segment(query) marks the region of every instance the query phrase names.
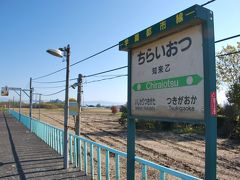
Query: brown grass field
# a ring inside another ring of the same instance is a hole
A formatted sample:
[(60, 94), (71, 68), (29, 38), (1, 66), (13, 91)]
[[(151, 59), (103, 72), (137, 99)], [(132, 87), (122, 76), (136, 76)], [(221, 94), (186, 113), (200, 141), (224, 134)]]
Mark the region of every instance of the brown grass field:
[[(170, 132), (156, 132), (137, 130), (136, 135), (136, 155), (147, 160), (199, 177), (204, 179), (205, 155), (205, 145), (204, 136), (196, 134), (178, 134)], [(120, 116), (119, 114), (113, 115), (110, 109), (96, 108), (92, 108), (90, 109), (83, 109), (82, 113), (81, 128), (81, 136), (124, 152), (127, 152), (127, 130), (118, 124), (118, 120)], [(228, 139), (217, 139), (217, 178), (220, 180), (240, 180), (240, 144)], [(60, 128), (63, 128), (63, 110), (59, 109), (52, 110), (48, 109), (41, 109), (40, 118), (41, 120), (51, 124)], [(121, 179), (126, 179), (126, 160), (121, 157)], [(158, 179), (159, 172), (149, 168), (148, 171), (148, 179)], [(111, 177), (115, 178), (115, 167), (113, 163), (113, 156), (110, 164), (111, 170)], [(136, 179), (140, 179), (141, 175), (141, 171), (140, 167), (136, 162)], [(69, 121), (70, 131), (74, 132), (74, 120), (71, 116)], [(33, 109), (33, 118), (39, 118), (39, 109)], [(104, 164), (105, 160), (103, 152), (102, 161), (103, 161), (102, 168), (103, 179), (104, 178), (105, 166)], [(28, 109), (23, 109), (24, 114), (28, 114)], [(176, 179), (170, 176), (167, 176), (166, 179)]]

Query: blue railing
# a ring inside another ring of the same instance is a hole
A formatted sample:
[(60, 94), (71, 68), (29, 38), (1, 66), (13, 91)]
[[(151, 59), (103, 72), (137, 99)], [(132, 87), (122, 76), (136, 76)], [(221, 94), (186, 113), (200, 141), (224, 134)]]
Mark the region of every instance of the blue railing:
[[(121, 179), (121, 175), (120, 168), (121, 159), (124, 158), (126, 163), (127, 154), (125, 153), (101, 144), (95, 142), (82, 137), (74, 135), (69, 132), (69, 159), (72, 164), (76, 167), (78, 167), (86, 173), (86, 175), (91, 175), (93, 180), (96, 174), (98, 180), (101, 180), (102, 176), (105, 175), (106, 179), (110, 179), (111, 170), (110, 165), (110, 159), (112, 161), (111, 165), (115, 164), (114, 171), (115, 179), (117, 180)], [(32, 119), (32, 124), (31, 131), (35, 134), (60, 154), (63, 155), (63, 130), (41, 121), (40, 120)], [(135, 161), (139, 163), (142, 169), (141, 174), (142, 180), (147, 180), (149, 168), (153, 169), (159, 173), (158, 179), (165, 180), (167, 176), (176, 177), (183, 180), (199, 180), (199, 178), (183, 173), (179, 171), (168, 168), (146, 160), (136, 156)], [(24, 115), (18, 113), (12, 110), (9, 110), (9, 113), (13, 115), (17, 119), (24, 124), (25, 127), (30, 128), (30, 118)], [(102, 165), (104, 161), (105, 163), (105, 170), (104, 174), (102, 172)], [(105, 154), (105, 161), (102, 160), (102, 155), (103, 151)], [(89, 173), (88, 168), (91, 168)], [(93, 155), (97, 155), (96, 157)], [(95, 170), (97, 171), (95, 174)]]
[(29, 117), (22, 114), (19, 114), (18, 112), (11, 110), (8, 111), (11, 113), (12, 117), (13, 116), (23, 124), (26, 128), (30, 129), (30, 121)]

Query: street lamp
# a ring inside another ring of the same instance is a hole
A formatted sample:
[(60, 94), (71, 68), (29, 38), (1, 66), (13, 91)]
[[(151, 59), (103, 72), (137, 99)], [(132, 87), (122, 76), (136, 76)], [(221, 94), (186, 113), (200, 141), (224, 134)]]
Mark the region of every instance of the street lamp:
[(68, 145), (68, 125), (69, 107), (69, 76), (70, 58), (70, 45), (67, 45), (67, 47), (56, 49), (48, 49), (47, 51), (48, 53), (57, 57), (66, 57), (66, 81), (65, 98), (64, 115), (64, 153), (64, 169), (65, 169), (69, 168), (68, 157), (69, 146)]

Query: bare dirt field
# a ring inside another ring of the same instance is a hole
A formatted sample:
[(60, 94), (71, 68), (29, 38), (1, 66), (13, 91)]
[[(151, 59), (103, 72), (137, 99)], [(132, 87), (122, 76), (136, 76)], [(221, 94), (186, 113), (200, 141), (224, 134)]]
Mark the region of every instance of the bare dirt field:
[[(202, 178), (204, 178), (205, 145), (204, 136), (193, 134), (178, 134), (170, 132), (157, 132), (143, 131), (141, 130), (136, 132), (136, 155), (150, 161)], [(118, 124), (119, 115), (114, 115), (107, 109), (87, 109), (82, 111), (81, 130), (81, 135), (91, 140), (125, 152), (127, 151), (127, 130)], [(217, 139), (217, 178), (220, 180), (240, 180), (240, 143), (226, 139)], [(63, 110), (55, 110), (41, 109), (40, 119), (58, 127), (63, 128)], [(126, 169), (126, 160), (121, 159), (121, 179), (125, 179)], [(152, 169), (148, 169), (148, 179), (158, 179), (158, 173)], [(140, 179), (140, 166), (136, 164), (136, 179)], [(70, 121), (70, 130), (74, 132), (74, 120), (71, 116)], [(39, 118), (38, 110), (34, 110), (32, 115), (36, 118)], [(169, 176), (168, 175), (166, 179), (175, 179)], [(114, 167), (110, 165), (112, 170), (114, 173)], [(24, 112), (27, 113), (28, 109), (24, 109)], [(115, 172), (114, 174), (110, 176), (115, 177)]]

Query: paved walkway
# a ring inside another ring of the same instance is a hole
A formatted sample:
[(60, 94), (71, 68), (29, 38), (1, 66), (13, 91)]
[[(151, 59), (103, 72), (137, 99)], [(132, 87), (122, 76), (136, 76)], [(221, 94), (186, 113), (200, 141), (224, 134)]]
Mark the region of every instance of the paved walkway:
[(63, 169), (63, 158), (42, 141), (36, 136), (28, 131), (21, 123), (17, 121), (7, 113), (0, 112), (0, 179), (9, 179), (13, 180), (18, 179), (22, 180), (29, 179), (48, 179), (46, 180), (55, 179), (82, 179), (84, 180), (91, 179), (90, 177), (86, 177), (83, 172), (81, 172), (76, 168), (71, 168), (67, 170)]

